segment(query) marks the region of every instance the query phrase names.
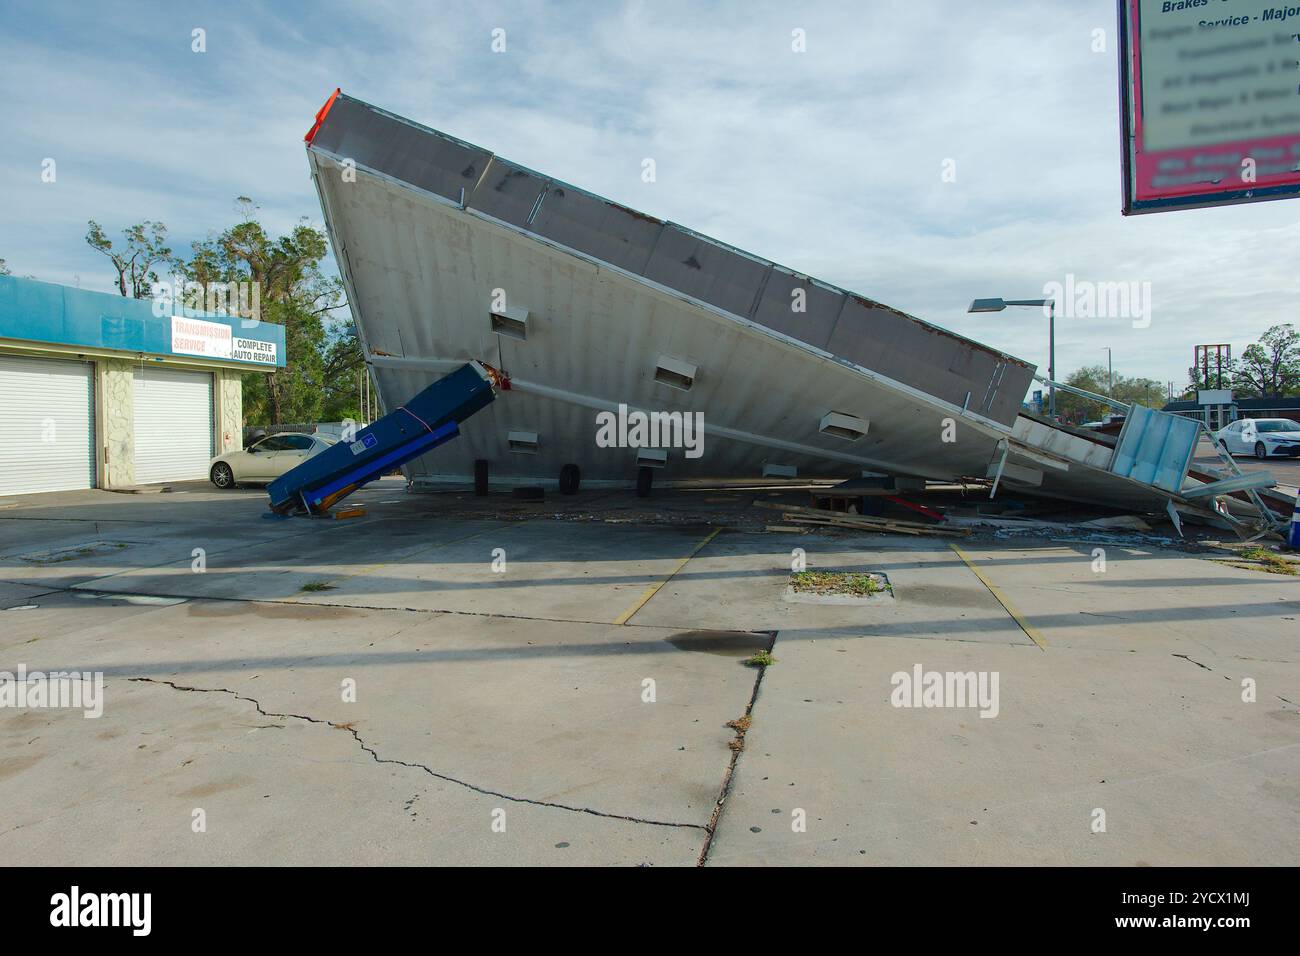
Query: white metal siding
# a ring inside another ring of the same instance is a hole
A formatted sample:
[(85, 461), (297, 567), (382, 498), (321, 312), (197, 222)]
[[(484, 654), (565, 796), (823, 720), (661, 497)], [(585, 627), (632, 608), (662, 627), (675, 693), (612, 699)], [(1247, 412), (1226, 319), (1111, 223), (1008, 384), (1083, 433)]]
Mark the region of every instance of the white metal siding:
[(0, 356), (0, 495), (90, 488), (94, 486), (93, 365), (85, 362), (6, 356)]
[(134, 409), (135, 483), (140, 484), (178, 480), (206, 478), (213, 453), (213, 378), (211, 373), (158, 367), (135, 369), (133, 385)]

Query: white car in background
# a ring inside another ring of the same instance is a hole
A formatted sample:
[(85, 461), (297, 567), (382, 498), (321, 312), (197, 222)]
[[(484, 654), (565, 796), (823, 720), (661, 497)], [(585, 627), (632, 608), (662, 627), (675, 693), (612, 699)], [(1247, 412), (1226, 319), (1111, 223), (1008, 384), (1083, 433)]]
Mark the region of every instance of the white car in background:
[(213, 459), (210, 468), (210, 481), (221, 489), (231, 488), (240, 483), (269, 483), (297, 465), (335, 444), (336, 440), (327, 436), (296, 433), (281, 433), (262, 438), (241, 451), (231, 452)]
[(1215, 441), (1230, 454), (1250, 454), (1259, 459), (1275, 456), (1295, 457), (1300, 454), (1300, 424), (1288, 419), (1258, 419), (1244, 418), (1230, 424), (1215, 434)]

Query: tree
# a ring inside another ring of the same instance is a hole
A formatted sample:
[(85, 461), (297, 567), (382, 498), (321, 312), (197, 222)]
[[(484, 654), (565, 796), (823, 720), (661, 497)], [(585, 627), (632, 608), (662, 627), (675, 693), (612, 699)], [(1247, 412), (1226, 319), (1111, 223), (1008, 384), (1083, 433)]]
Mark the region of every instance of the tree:
[(6, 260), (0, 258), (0, 275), (10, 275), (11, 272), (7, 264)]
[(85, 239), (89, 245), (109, 258), (117, 273), (117, 283), (120, 295), (137, 299), (148, 298), (152, 293), (152, 286), (159, 281), (153, 267), (158, 264), (172, 262), (172, 250), (166, 243), (167, 228), (162, 222), (145, 221), (124, 229), (125, 249), (121, 252), (116, 252), (111, 241), (97, 222), (90, 219)]
[(1247, 347), (1239, 358), (1234, 361), (1232, 386), (1237, 393), (1262, 398), (1280, 398), (1288, 394), (1300, 391), (1300, 335), (1291, 323), (1272, 326), (1260, 337), (1260, 341)]
[[(1105, 404), (1087, 399), (1069, 392), (1058, 390), (1056, 394), (1056, 405), (1058, 417), (1066, 421), (1079, 422), (1099, 418), (1109, 408)], [(1105, 366), (1094, 365), (1077, 369), (1066, 378), (1064, 383), (1073, 387), (1099, 394), (1105, 394), (1107, 389), (1107, 370)], [(1046, 386), (1043, 393), (1046, 402)]]
[(205, 283), (254, 282), (260, 304), (260, 318), (285, 327), (286, 368), (245, 375), (245, 418), (264, 424), (296, 423), (355, 416), (354, 373), (362, 364), (361, 349), (350, 322), (333, 319), (331, 312), (343, 307), (341, 281), (321, 273), (320, 265), (329, 248), (324, 232), (301, 220), (290, 234), (274, 239), (257, 220), (257, 207), (245, 196), (236, 201), (241, 221), (214, 238), (194, 243), (191, 261), (179, 264), (187, 279)]
[[(1113, 379), (1113, 389), (1111, 393), (1114, 401), (1129, 405), (1136, 404), (1155, 406), (1163, 404), (1164, 388), (1157, 380), (1141, 377), (1127, 377), (1116, 374)], [(1092, 400), (1063, 391), (1057, 391), (1057, 415), (1067, 421), (1080, 422), (1101, 419), (1105, 414), (1120, 411), (1103, 402)], [(1094, 365), (1078, 369), (1065, 380), (1065, 384), (1101, 395), (1108, 394), (1109, 374), (1106, 366)]]

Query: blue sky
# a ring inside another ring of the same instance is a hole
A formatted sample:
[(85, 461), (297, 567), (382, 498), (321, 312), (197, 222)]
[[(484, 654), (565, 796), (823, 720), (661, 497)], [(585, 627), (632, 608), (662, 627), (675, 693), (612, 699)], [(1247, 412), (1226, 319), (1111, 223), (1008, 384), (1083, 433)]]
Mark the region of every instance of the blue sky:
[[(978, 296), (1038, 297), (1048, 281), (1150, 282), (1153, 321), (1139, 329), (1127, 318), (1058, 320), (1058, 374), (1114, 356), (1117, 372), (1184, 382), (1194, 343), (1229, 341), (1237, 352), (1271, 324), (1298, 318), (1300, 203), (1288, 201), (1128, 218), (1121, 217), (1114, 0), (927, 0), (826, 3), (242, 3), (92, 4), (0, 2), (0, 253), (15, 274), (111, 291), (112, 270), (83, 240), (88, 218), (114, 233), (141, 218), (165, 221), (178, 251), (232, 223), (236, 195), (252, 196), (274, 231), (321, 217), (301, 144), (315, 112), (334, 87), (547, 173), (867, 295), (1047, 367), (1045, 320), (1033, 310), (967, 317), (964, 306)], [(45, 157), (58, 163), (55, 183), (40, 182)], [(642, 159), (655, 159), (656, 182), (642, 182)], [(195, 28), (206, 32), (206, 53), (191, 50)], [(490, 48), (496, 28), (505, 29), (505, 53)], [(805, 31), (806, 53), (791, 50), (795, 29)], [(1093, 52), (1098, 29), (1105, 31), (1106, 52)]]

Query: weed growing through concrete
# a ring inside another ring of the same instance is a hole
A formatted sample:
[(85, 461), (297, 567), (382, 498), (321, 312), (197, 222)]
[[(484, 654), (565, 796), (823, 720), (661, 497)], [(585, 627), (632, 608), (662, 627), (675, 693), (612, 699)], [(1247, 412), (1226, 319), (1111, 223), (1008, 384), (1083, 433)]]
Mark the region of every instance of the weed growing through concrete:
[(1237, 568), (1262, 571), (1269, 573), (1288, 575), (1294, 576), (1300, 574), (1300, 562), (1285, 557), (1267, 548), (1257, 546), (1242, 549), (1238, 553), (1240, 557), (1252, 563), (1246, 563), (1234, 561), (1225, 561), (1221, 562)]
[(119, 551), (128, 547), (128, 543), (116, 542), (97, 542), (63, 551), (50, 552), (40, 555), (20, 556), (22, 560), (42, 566), (68, 562), (81, 558), (86, 558), (96, 556), (105, 552)]
[(892, 587), (880, 576), (865, 572), (847, 572), (813, 571), (806, 570), (791, 574), (791, 586), (794, 591), (818, 594), (845, 594), (857, 596), (870, 596), (877, 593), (892, 593)]
[(317, 592), (335, 589), (334, 586), (325, 581), (312, 581), (301, 586), (300, 591), (305, 592)]
[(735, 737), (727, 743), (732, 751), (737, 752), (743, 751), (744, 747), (744, 737), (751, 724), (751, 717), (747, 714), (728, 722), (724, 725), (735, 731)]
[(764, 667), (771, 666), (779, 661), (767, 651), (762, 651), (755, 654), (744, 662), (748, 666)]

